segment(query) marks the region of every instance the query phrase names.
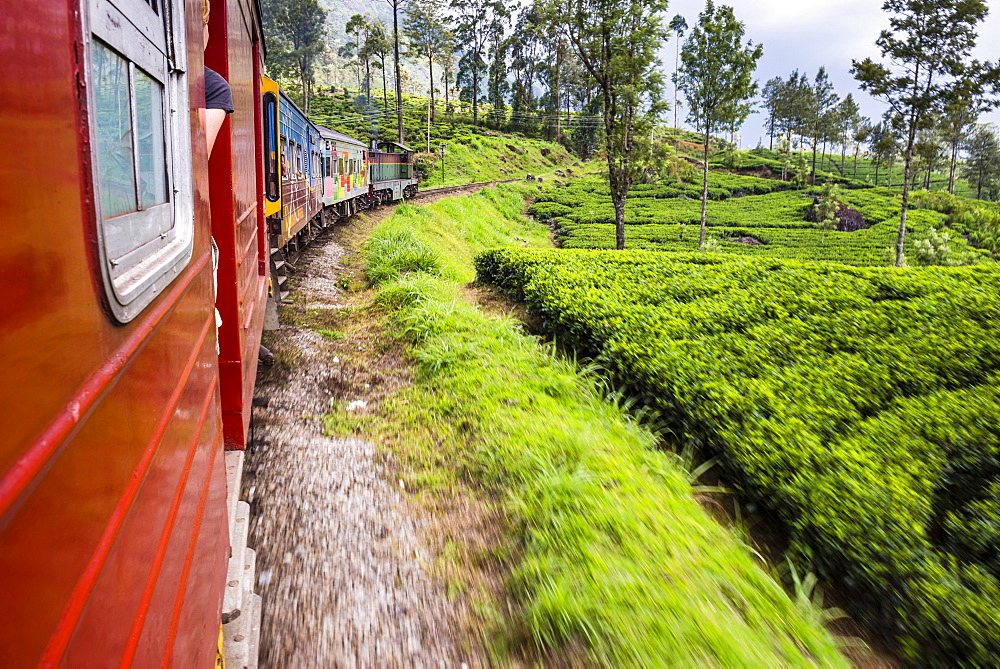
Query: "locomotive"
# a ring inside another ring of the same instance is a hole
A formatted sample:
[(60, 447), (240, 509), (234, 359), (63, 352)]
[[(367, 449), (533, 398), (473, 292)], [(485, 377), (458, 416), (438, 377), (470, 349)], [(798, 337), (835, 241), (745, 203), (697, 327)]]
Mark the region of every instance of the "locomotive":
[[(0, 114), (0, 137), (11, 153), (0, 168), (0, 207), (5, 235), (0, 255), (6, 278), (0, 310), (0, 345), (7, 355), (0, 399), (0, 666), (209, 666), (216, 660), (222, 631), (229, 656), (249, 658), (261, 603), (253, 591), (253, 552), (245, 549), (246, 505), (236, 500), (250, 420), (259, 345), (268, 307), (282, 298), (281, 258), (319, 228), (362, 209), (415, 193), (411, 151), (402, 145), (370, 145), (315, 125), (262, 73), (265, 54), (259, 0), (213, 0), (207, 48), (203, 43), (202, 0), (39, 0), (5, 3), (0, 48), (5, 109)], [(205, 65), (220, 73), (232, 86), (234, 106), (209, 158), (203, 125)]]

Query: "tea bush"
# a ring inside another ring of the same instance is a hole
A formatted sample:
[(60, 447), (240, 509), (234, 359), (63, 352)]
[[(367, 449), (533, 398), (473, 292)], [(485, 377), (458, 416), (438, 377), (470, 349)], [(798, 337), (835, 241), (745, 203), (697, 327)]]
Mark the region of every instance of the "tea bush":
[(479, 277), (521, 298), (559, 340), (598, 360), (641, 404), (659, 410), (668, 435), (719, 455), (745, 495), (774, 511), (787, 526), (794, 551), (812, 559), (814, 571), (844, 591), (844, 602), (867, 622), (899, 638), (908, 657), (919, 664), (1000, 665), (1000, 587), (997, 564), (1000, 529), (1000, 268), (994, 265), (958, 268), (890, 269), (697, 254), (504, 249), (481, 254), (476, 261)]
[[(845, 188), (838, 199), (859, 212), (869, 228), (849, 233), (831, 232), (823, 235), (805, 218), (821, 188), (791, 190), (787, 181), (711, 172), (707, 216), (708, 236), (717, 238), (721, 253), (805, 260), (836, 261), (851, 265), (876, 266), (893, 264), (901, 201), (897, 193), (887, 188)], [(686, 226), (701, 225), (701, 188), (690, 184), (640, 184), (631, 189), (625, 208), (626, 246), (633, 249), (684, 251), (695, 250), (697, 234), (690, 233)], [(607, 185), (592, 177), (540, 193), (530, 212), (541, 220), (557, 219), (557, 235), (563, 248), (599, 249), (615, 247), (614, 216)], [(986, 259), (1000, 244), (1000, 228), (995, 223), (1000, 217), (987, 211), (975, 214), (938, 204), (909, 211), (905, 253), (913, 256), (915, 242), (929, 237), (932, 231), (950, 225), (958, 233), (950, 236), (947, 246), (956, 264), (969, 264)], [(752, 236), (765, 244), (751, 246), (733, 241), (743, 236)], [(734, 229), (754, 230), (748, 235), (733, 235)]]

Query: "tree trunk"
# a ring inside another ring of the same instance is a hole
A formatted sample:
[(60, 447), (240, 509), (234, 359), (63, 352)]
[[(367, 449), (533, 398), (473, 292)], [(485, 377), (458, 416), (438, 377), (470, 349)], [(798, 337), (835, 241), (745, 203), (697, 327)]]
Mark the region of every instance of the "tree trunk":
[(394, 65), (396, 96), (397, 124), (398, 142), (402, 145), (405, 141), (404, 134), (404, 129), (401, 82), (398, 25), (398, 0), (390, 0), (393, 11), (394, 58)]
[(433, 58), (429, 55), (428, 59), (429, 63), (430, 96), (430, 121), (436, 121), (436, 111), (434, 94), (433, 75)]
[(386, 78), (385, 63), (385, 59), (383, 56), (381, 59), (382, 69), (383, 91), (383, 112), (388, 109), (387, 100), (387, 91)]
[(677, 35), (676, 51), (675, 56), (674, 105), (674, 128), (678, 130), (678, 112), (679, 104), (676, 76), (679, 66), (680, 35)]
[(858, 156), (860, 149), (860, 143), (856, 145), (853, 162), (853, 178), (857, 179), (857, 168)]
[(369, 104), (371, 101), (371, 87), (370, 64), (370, 59), (366, 58), (365, 61), (365, 86), (366, 98)]
[(703, 165), (703, 187), (701, 207), (700, 233), (699, 236), (699, 248), (703, 248), (705, 244), (707, 211), (709, 160), (709, 144), (710, 136), (709, 129), (706, 127), (704, 138)]
[(901, 207), (900, 226), (897, 240), (896, 255), (896, 267), (903, 267), (904, 255), (903, 251), (906, 232), (906, 223), (910, 189), (911, 168), (912, 154), (915, 141), (916, 129), (916, 122), (911, 120), (907, 147), (904, 156), (904, 169), (903, 190)]
[(562, 43), (561, 37), (557, 43), (556, 54), (556, 60), (553, 95), (554, 99), (554, 106), (556, 114), (556, 142), (561, 142), (561, 136), (560, 89), (560, 76), (562, 56)]
[(818, 143), (818, 139), (814, 136), (812, 139), (812, 158), (811, 181), (810, 185), (815, 185), (816, 175), (816, 164)]
[(478, 125), (478, 103), (479, 81), (478, 52), (476, 52), (473, 62), (472, 82), (472, 87), (473, 123), (474, 127)]
[(952, 151), (951, 155), (949, 176), (948, 189), (949, 194), (954, 195), (955, 189), (955, 179), (957, 163), (958, 142), (952, 142)]

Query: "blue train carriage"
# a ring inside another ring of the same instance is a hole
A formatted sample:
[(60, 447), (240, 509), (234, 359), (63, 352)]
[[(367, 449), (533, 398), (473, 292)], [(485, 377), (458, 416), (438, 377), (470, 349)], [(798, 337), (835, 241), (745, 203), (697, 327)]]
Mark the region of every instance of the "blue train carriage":
[(323, 158), (323, 184), (322, 203), (325, 208), (324, 215), (330, 222), (349, 216), (370, 206), (369, 189), (368, 151), (365, 143), (342, 133), (324, 127), (318, 126), (321, 139), (321, 150)]
[(373, 203), (379, 204), (413, 197), (417, 191), (417, 182), (413, 170), (413, 150), (401, 144), (387, 141), (373, 141), (372, 148), (368, 153), (368, 160), (371, 173), (371, 190)]
[(322, 210), (322, 181), (323, 149), (319, 130), (284, 92), (280, 92), (279, 110), (279, 135), (278, 142), (281, 179), (281, 211), (270, 218), (271, 245), (274, 249), (284, 247), (298, 235)]

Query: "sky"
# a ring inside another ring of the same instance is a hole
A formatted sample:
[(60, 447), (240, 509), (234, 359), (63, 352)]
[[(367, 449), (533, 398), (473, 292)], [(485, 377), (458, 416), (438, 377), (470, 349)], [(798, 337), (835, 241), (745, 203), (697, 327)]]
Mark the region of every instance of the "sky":
[[(794, 69), (805, 72), (811, 81), (820, 66), (825, 66), (837, 93), (842, 97), (852, 92), (861, 109), (861, 113), (873, 119), (879, 119), (887, 106), (858, 88), (850, 72), (852, 59), (862, 60), (869, 56), (878, 61), (883, 60), (875, 42), (882, 30), (888, 28), (888, 14), (881, 9), (882, 0), (717, 0), (716, 5), (733, 6), (735, 17), (745, 25), (745, 38), (764, 45), (764, 51), (756, 73), (760, 88), (771, 78), (779, 76), (785, 80)], [(1000, 2), (987, 2), (991, 12), (979, 26), (977, 46), (973, 53), (976, 58), (997, 62), (1000, 57)], [(743, 148), (755, 148), (759, 137), (766, 148), (768, 139), (764, 130), (764, 114), (759, 112), (750, 116), (741, 130), (740, 143)], [(705, 8), (705, 0), (670, 0), (666, 21), (677, 14), (682, 15), (690, 27), (696, 23), (698, 15)], [(673, 73), (676, 41), (672, 35), (661, 55), (665, 70)], [(995, 111), (981, 117), (980, 121), (1000, 124), (1000, 112)], [(686, 111), (682, 96), (681, 116)]]

